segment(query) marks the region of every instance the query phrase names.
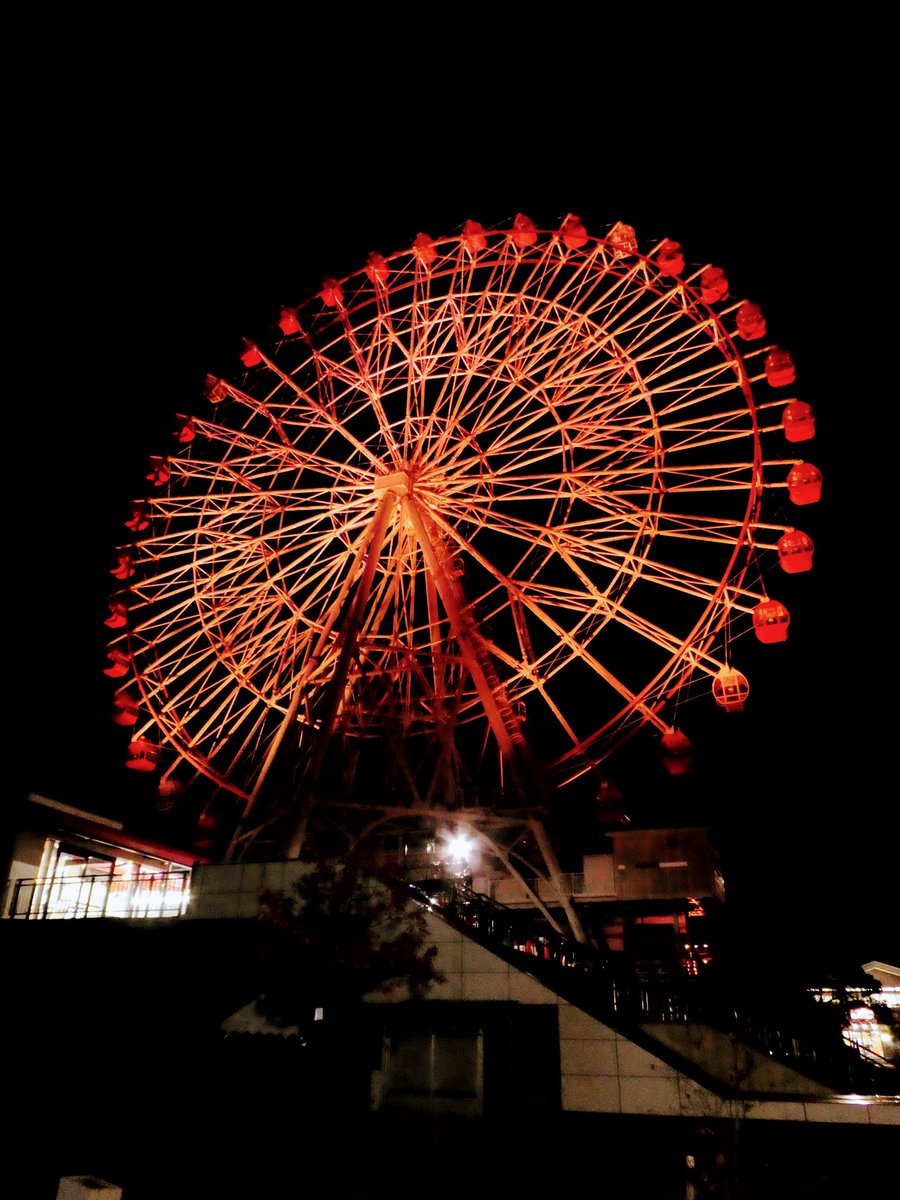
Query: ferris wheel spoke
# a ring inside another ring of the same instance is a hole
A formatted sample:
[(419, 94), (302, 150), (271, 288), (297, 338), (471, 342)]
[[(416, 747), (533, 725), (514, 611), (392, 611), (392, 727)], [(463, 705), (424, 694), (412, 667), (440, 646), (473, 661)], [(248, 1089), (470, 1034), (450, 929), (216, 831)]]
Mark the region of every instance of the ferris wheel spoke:
[[(150, 674), (144, 690), (144, 698), (156, 724), (182, 748), (195, 764), (206, 764), (213, 748), (208, 741), (210, 737), (221, 738), (225, 730), (231, 738), (249, 722), (255, 727), (265, 718), (258, 705), (258, 697), (234, 688), (234, 681), (225, 674), (202, 670), (195, 673), (190, 685), (177, 690), (160, 683), (154, 687)], [(192, 732), (186, 736), (188, 726)]]
[[(358, 453), (362, 459), (369, 462), (373, 468), (378, 466), (378, 461), (366, 445), (357, 438), (344, 422), (337, 417), (333, 395), (325, 404), (318, 400), (296, 382), (294, 378), (285, 374), (271, 360), (264, 358), (265, 364), (299, 400), (302, 408), (310, 408), (324, 425)], [(342, 371), (338, 372), (334, 364), (326, 363), (329, 382), (336, 377), (344, 380), (354, 388), (358, 382), (353, 375)]]
[(698, 330), (697, 335), (675, 346), (657, 347), (643, 354), (637, 352), (633, 361), (640, 365), (641, 384), (657, 403), (671, 391), (676, 391), (679, 395), (686, 391), (713, 397), (719, 394), (718, 389), (726, 391), (739, 388), (740, 378), (737, 359), (724, 359), (716, 352), (714, 344), (700, 335), (702, 331)]
[(673, 306), (671, 293), (658, 293), (652, 297), (651, 303), (634, 312), (624, 314), (608, 313), (603, 323), (605, 335), (618, 346), (625, 347), (632, 361), (651, 362), (660, 355), (678, 354), (685, 356), (699, 350), (707, 350), (719, 334), (719, 327), (713, 315), (689, 316), (682, 305)]
[[(250, 464), (258, 461), (278, 462), (299, 472), (316, 466), (317, 454), (291, 441), (282, 421), (273, 415), (264, 432), (254, 433), (239, 428), (231, 437), (223, 426), (209, 422), (196, 421), (196, 435), (210, 445), (224, 447), (232, 462), (243, 461)], [(193, 478), (199, 477), (205, 469), (211, 478), (217, 478), (223, 467), (221, 459), (204, 461), (195, 454), (188, 457), (172, 456), (169, 461), (173, 469)], [(273, 439), (271, 435), (273, 430), (279, 435)], [(330, 426), (327, 433), (334, 433)]]
[[(518, 599), (523, 609), (530, 613), (559, 640), (559, 648), (552, 653), (557, 656), (565, 646), (570, 656), (577, 659), (586, 665), (617, 694), (627, 703), (632, 706), (640, 703), (637, 694), (630, 689), (589, 652), (576, 635), (579, 630), (578, 623), (573, 631), (565, 627), (548, 612), (545, 607), (535, 602), (525, 589), (521, 589), (518, 594)], [(550, 660), (550, 654), (539, 657), (535, 666), (538, 670)]]
[[(552, 595), (558, 605), (577, 611), (610, 615), (634, 629), (653, 630), (652, 638), (674, 649), (674, 642), (666, 639), (661, 627), (627, 611), (625, 607), (609, 600), (609, 587), (602, 587), (588, 575), (582, 564), (593, 563), (619, 576), (624, 575), (669, 592), (680, 592), (707, 607), (720, 600), (722, 587), (716, 580), (657, 560), (640, 558), (632, 549), (624, 548), (617, 553), (607, 534), (597, 528), (578, 530), (572, 537), (563, 525), (556, 528), (543, 544), (555, 563), (565, 563), (577, 585), (567, 591), (558, 586), (547, 590), (538, 576), (522, 580), (519, 586), (533, 596)], [(490, 560), (481, 556), (475, 546), (468, 544), (463, 547), (494, 579), (497, 587), (508, 587), (508, 578), (494, 571)], [(529, 545), (538, 546), (541, 530), (516, 530)], [(596, 553), (596, 547), (606, 548), (602, 556)], [(723, 538), (721, 543), (731, 549), (731, 543)]]

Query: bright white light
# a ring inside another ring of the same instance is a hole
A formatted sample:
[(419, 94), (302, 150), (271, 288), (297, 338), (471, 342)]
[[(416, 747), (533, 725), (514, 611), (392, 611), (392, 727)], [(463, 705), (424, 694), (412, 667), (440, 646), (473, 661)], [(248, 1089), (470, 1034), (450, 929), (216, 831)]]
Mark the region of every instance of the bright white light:
[(470, 865), (475, 856), (475, 843), (473, 839), (463, 832), (449, 833), (443, 834), (442, 847), (442, 853), (445, 860), (455, 868), (462, 868)]

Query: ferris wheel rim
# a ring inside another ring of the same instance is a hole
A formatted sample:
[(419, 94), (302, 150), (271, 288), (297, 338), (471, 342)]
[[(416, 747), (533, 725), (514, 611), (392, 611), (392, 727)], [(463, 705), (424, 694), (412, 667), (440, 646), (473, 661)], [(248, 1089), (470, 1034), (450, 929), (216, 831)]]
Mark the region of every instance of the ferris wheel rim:
[[(466, 368), (475, 397), (480, 376), (497, 383), (504, 365), (492, 349), (495, 328), (509, 334), (518, 311), (508, 305), (522, 296), (508, 284), (513, 275), (502, 276), (498, 285), (455, 289), (456, 309), (439, 289), (442, 281), (480, 278), (478, 271), (515, 271), (526, 258), (524, 247), (514, 247), (510, 230), (482, 231), (485, 243), (480, 250), (462, 235), (432, 240), (436, 257), (430, 265), (413, 248), (380, 257), (388, 274), (383, 281), (366, 274), (365, 269), (328, 282), (324, 291), (291, 311), (300, 328), (294, 334), (295, 344), (309, 344), (310, 353), (288, 372), (278, 365), (278, 357), (291, 335), (285, 334), (281, 344), (268, 354), (252, 343), (259, 356), (258, 365), (249, 368), (242, 388), (215, 379), (213, 386), (222, 392), (213, 403), (245, 406), (243, 427), (236, 429), (198, 418), (196, 428), (209, 442), (220, 436), (226, 448), (217, 464), (204, 465), (197, 457), (170, 455), (168, 467), (181, 485), (193, 474), (209, 489), (199, 501), (201, 520), (196, 527), (190, 583), (183, 565), (170, 575), (171, 586), (188, 588), (192, 597), (198, 599), (199, 626), (207, 640), (221, 643), (211, 657), (225, 670), (229, 679), (253, 697), (241, 714), (244, 745), (250, 748), (267, 711), (283, 719), (297, 682), (287, 674), (289, 684), (276, 697), (271, 674), (261, 682), (254, 678), (255, 659), (228, 657), (226, 632), (252, 640), (254, 632), (239, 620), (236, 609), (249, 603), (255, 581), (268, 580), (272, 595), (264, 618), (275, 623), (282, 604), (297, 624), (309, 614), (297, 597), (296, 567), (287, 561), (288, 533), (278, 542), (271, 525), (258, 541), (272, 552), (267, 563), (244, 566), (229, 579), (215, 575), (209, 529), (240, 542), (242, 528), (231, 514), (242, 507), (250, 524), (257, 521), (262, 529), (268, 519), (247, 484), (254, 455), (281, 457), (281, 471), (327, 476), (339, 457), (326, 451), (330, 441), (353, 449), (353, 458), (348, 452), (329, 493), (328, 512), (331, 528), (321, 533), (323, 547), (336, 537), (343, 543), (340, 562), (343, 568), (359, 561), (359, 538), (379, 491), (379, 480), (400, 475), (398, 508), (412, 511), (425, 496), (438, 540), (443, 535), (456, 542), (456, 552), (467, 557), (489, 576), (490, 559), (483, 548), (490, 536), (494, 550), (502, 535), (522, 541), (521, 556), (493, 572), (491, 590), (477, 593), (476, 601), (506, 591), (508, 603), (520, 605), (570, 646), (580, 638), (578, 658), (593, 662), (587, 650), (596, 632), (599, 587), (594, 579), (584, 583), (585, 593), (578, 597), (572, 589), (552, 600), (580, 608), (580, 617), (563, 626), (546, 615), (548, 589), (537, 563), (542, 552), (547, 563), (565, 555), (574, 560), (587, 553), (588, 535), (576, 536), (565, 522), (545, 525), (543, 547), (535, 527), (521, 522), (515, 514), (516, 488), (533, 503), (537, 492), (524, 490), (524, 466), (548, 455), (547, 431), (556, 420), (556, 460), (566, 462), (528, 484), (538, 490), (543, 477), (555, 483), (550, 512), (571, 512), (583, 504), (591, 508), (591, 534), (606, 528), (610, 540), (621, 539), (626, 523), (625, 487), (614, 496), (619, 508), (613, 509), (610, 490), (602, 499), (611, 509), (606, 525), (599, 522), (601, 488), (593, 495), (570, 480), (578, 474), (578, 456), (595, 455), (591, 465), (595, 475), (600, 457), (600, 442), (559, 417), (559, 404), (545, 382), (585, 387), (584, 380), (573, 372), (553, 375), (551, 363), (535, 356), (527, 366), (532, 375), (544, 377), (521, 395), (503, 380), (506, 392), (499, 418), (494, 421), (487, 403), (468, 401), (480, 424), (465, 433), (474, 448), (468, 457), (457, 445), (452, 489), (447, 483), (449, 471), (435, 468), (433, 493), (428, 492), (429, 455), (414, 460), (399, 452), (417, 420), (422, 428), (422, 445), (431, 437), (433, 462), (461, 428), (458, 395), (446, 381), (454, 376), (447, 362), (444, 373), (432, 371), (428, 378), (428, 401), (444, 405), (443, 415), (407, 410), (390, 420), (386, 411), (399, 384), (376, 391), (369, 386), (371, 373), (380, 353), (387, 357), (390, 351), (386, 313), (396, 322), (390, 333), (396, 339), (398, 329), (405, 329), (411, 313), (426, 311), (446, 341), (429, 343), (434, 360), (446, 343), (450, 363), (458, 365), (472, 358)], [(714, 411), (715, 421), (690, 416), (691, 404), (698, 413), (709, 396), (682, 396), (684, 434), (674, 434), (676, 405), (657, 411), (651, 405), (657, 393), (639, 373), (640, 361), (632, 362), (613, 337), (604, 339), (605, 371), (635, 378), (626, 403), (632, 405), (636, 395), (649, 406), (643, 423), (631, 425), (635, 457), (635, 479), (650, 478), (652, 483), (642, 485), (647, 507), (638, 511), (641, 529), (632, 527), (630, 548), (618, 560), (623, 595), (627, 597), (636, 587), (637, 578), (699, 598), (705, 584), (684, 567), (667, 563), (654, 580), (649, 551), (637, 571), (637, 548), (666, 536), (672, 541), (691, 537), (691, 529), (704, 530), (703, 538), (730, 548), (720, 570), (692, 623), (674, 639), (659, 631), (669, 657), (637, 687), (621, 687), (628, 702), (599, 728), (575, 739), (554, 761), (560, 764), (582, 762), (584, 769), (568, 776), (565, 783), (596, 767), (591, 751), (614, 728), (624, 732), (629, 714), (663, 727), (667, 723), (657, 716), (675, 692), (699, 670), (712, 674), (710, 650), (729, 614), (728, 595), (740, 595), (748, 567), (747, 550), (757, 523), (765, 484), (759, 420), (750, 377), (722, 314), (703, 302), (691, 281), (662, 276), (650, 254), (622, 253), (605, 238), (588, 239), (589, 250), (566, 248), (559, 231), (537, 230), (535, 244), (542, 247), (533, 268), (581, 271), (580, 288), (607, 277), (622, 291), (631, 285), (673, 323), (680, 312), (696, 337), (698, 329), (737, 377), (724, 390), (745, 406), (736, 413)], [(148, 670), (135, 669), (135, 680), (150, 718), (144, 722), (144, 733), (153, 727), (176, 749), (176, 757), (189, 762), (219, 786), (245, 798), (251, 789), (237, 784), (229, 767), (213, 768), (208, 749), (198, 749), (198, 736), (186, 729), (185, 717), (173, 703), (170, 690)], [(510, 671), (503, 680), (514, 701), (542, 694), (542, 682), (535, 678), (535, 667), (545, 660), (553, 665), (548, 677), (562, 673), (573, 660), (562, 649), (553, 647), (527, 661), (520, 637), (518, 674), (511, 668), (512, 656), (494, 655)], [(679, 513), (680, 527), (664, 507), (673, 491), (700, 496), (705, 490), (731, 491), (745, 497), (738, 513), (717, 526), (708, 515)], [(540, 320), (547, 345), (571, 322), (585, 323), (576, 301), (585, 294), (573, 289), (572, 299), (557, 298), (538, 313), (537, 304), (526, 316), (535, 325)], [(696, 457), (704, 439), (717, 447), (741, 438), (753, 448), (737, 462), (723, 458), (722, 465), (694, 462), (677, 473), (666, 466), (680, 452), (685, 458)], [(385, 605), (389, 605), (389, 585), (400, 590), (398, 563), (417, 579), (422, 573), (420, 552), (393, 550), (392, 569), (385, 565), (375, 591)], [(286, 391), (296, 407), (301, 396), (307, 421), (316, 428), (314, 447), (297, 456), (292, 438), (284, 430), (291, 405), (278, 397)], [(344, 581), (333, 564), (315, 559), (315, 547), (308, 549), (304, 560), (311, 573), (315, 567), (322, 595), (337, 596)], [(649, 640), (656, 635), (643, 610), (630, 616), (624, 604), (615, 603), (603, 622), (632, 623), (634, 632)], [(125, 635), (132, 662), (149, 661), (147, 629), (139, 624)], [(366, 651), (373, 656), (377, 650), (397, 673), (398, 652), (385, 649), (391, 639), (372, 625)], [(169, 548), (161, 534), (155, 544), (150, 538), (135, 542), (147, 561), (162, 562)], [(279, 518), (287, 531), (288, 498), (298, 490), (267, 487), (265, 503), (283, 507)], [(158, 497), (149, 501), (170, 525), (179, 518), (173, 482), (169, 484), (169, 509)], [(663, 342), (655, 351), (659, 376), (675, 371), (670, 360), (676, 353)], [(391, 306), (392, 287), (385, 280), (405, 270), (403, 303), (395, 311)], [(655, 464), (634, 430), (649, 427), (658, 441)], [(198, 636), (180, 627), (177, 634), (167, 634), (173, 645), (198, 647)], [(403, 627), (413, 649), (419, 645), (424, 618), (420, 616)], [(709, 353), (710, 347), (686, 340), (681, 355), (685, 362)], [(324, 515), (316, 509), (314, 487), (303, 497), (312, 514), (307, 518), (309, 529)], [(272, 378), (260, 398), (253, 380), (254, 370), (270, 371)], [(476, 298), (481, 327), (474, 318), (466, 330), (466, 299)], [(309, 623), (308, 639), (324, 636), (329, 618)], [(579, 343), (579, 353), (595, 362), (599, 355), (598, 344)], [(367, 397), (375, 412), (375, 426), (363, 437)], [(209, 698), (224, 710), (228, 703), (212, 699), (219, 685), (207, 667)], [(327, 384), (317, 394), (304, 382), (303, 371)], [(663, 336), (649, 322), (640, 328), (648, 343)], [(576, 402), (580, 420), (589, 428), (585, 396), (580, 394)], [(474, 332), (482, 341), (473, 351), (459, 334), (460, 322), (467, 338)], [(532, 570), (525, 586), (514, 587), (516, 574)], [(627, 406), (622, 392), (605, 415)], [(498, 304), (503, 320), (489, 321), (491, 304)], [(665, 436), (682, 438), (681, 443), (659, 449)], [(518, 437), (499, 433), (500, 426), (507, 430), (518, 420)], [(343, 423), (336, 419), (345, 396), (354, 396), (346, 405)], [(331, 350), (345, 344), (345, 359), (339, 363)], [(473, 707), (471, 697), (466, 707), (460, 699), (456, 719)], [(624, 441), (623, 425), (609, 421), (605, 434), (611, 426)], [(268, 423), (271, 441), (263, 438), (256, 427)], [(594, 278), (585, 267), (589, 255), (597, 266)], [(425, 611), (425, 583), (415, 601)], [(299, 315), (310, 311), (309, 330), (299, 322)], [(391, 459), (375, 451), (385, 444), (391, 449)], [(594, 595), (595, 612), (590, 610), (584, 595)], [(603, 376), (598, 367), (592, 365), (594, 383)], [(669, 476), (686, 481), (671, 489)], [(345, 513), (336, 502), (339, 496), (346, 496)], [(225, 586), (235, 589), (236, 600), (229, 600)], [(717, 372), (707, 367), (704, 379), (712, 380)], [(410, 373), (415, 367), (411, 350), (407, 355)], [(329, 340), (321, 340), (322, 329), (332, 330)], [(601, 571), (599, 554), (590, 571)], [(480, 522), (471, 518), (480, 503)], [(369, 351), (368, 361), (361, 357), (361, 346)], [(366, 330), (377, 332), (365, 343)], [(405, 594), (412, 604), (412, 591), (407, 587)], [(167, 669), (164, 663), (157, 673), (162, 677)], [(473, 361), (476, 351), (483, 355), (479, 362)], [(603, 675), (600, 663), (592, 668)], [(274, 479), (276, 468), (266, 468)], [(351, 303), (342, 303), (345, 291)], [(615, 468), (622, 474), (622, 459)], [(477, 472), (470, 466), (478, 458)], [(223, 582), (220, 592), (212, 585)], [(616, 586), (608, 585), (608, 596)]]

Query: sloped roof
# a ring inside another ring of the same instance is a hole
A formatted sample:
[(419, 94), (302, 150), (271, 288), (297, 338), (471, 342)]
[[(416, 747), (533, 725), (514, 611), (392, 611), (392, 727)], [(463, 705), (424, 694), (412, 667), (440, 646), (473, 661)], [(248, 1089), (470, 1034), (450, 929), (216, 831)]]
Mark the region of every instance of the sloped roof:
[(286, 1025), (278, 1024), (261, 1012), (257, 1000), (253, 1000), (221, 1021), (220, 1027), (226, 1034), (242, 1034), (279, 1036), (284, 1038), (300, 1036), (300, 1030), (297, 1025)]
[(885, 986), (900, 987), (900, 967), (894, 966), (877, 961), (872, 961), (862, 964), (862, 969), (869, 975), (875, 978)]

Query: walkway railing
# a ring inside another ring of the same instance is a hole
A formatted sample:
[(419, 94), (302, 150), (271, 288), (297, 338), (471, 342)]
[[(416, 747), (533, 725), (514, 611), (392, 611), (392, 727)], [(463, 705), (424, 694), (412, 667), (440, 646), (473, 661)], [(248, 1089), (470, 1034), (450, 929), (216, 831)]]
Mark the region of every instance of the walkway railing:
[(26, 878), (16, 880), (13, 885), (8, 914), (9, 918), (23, 920), (87, 919), (108, 917), (139, 918), (175, 917), (183, 915), (190, 898), (190, 871), (183, 869), (129, 876), (101, 873), (70, 877)]

